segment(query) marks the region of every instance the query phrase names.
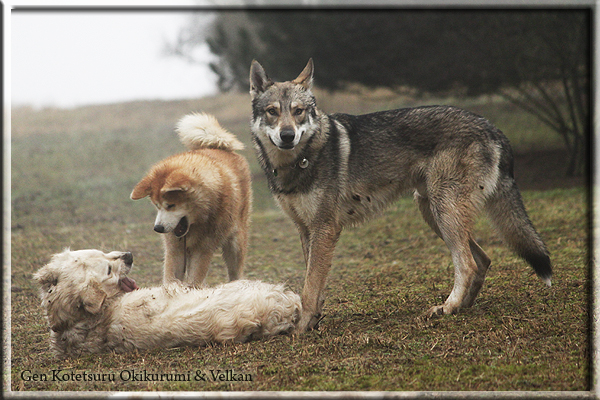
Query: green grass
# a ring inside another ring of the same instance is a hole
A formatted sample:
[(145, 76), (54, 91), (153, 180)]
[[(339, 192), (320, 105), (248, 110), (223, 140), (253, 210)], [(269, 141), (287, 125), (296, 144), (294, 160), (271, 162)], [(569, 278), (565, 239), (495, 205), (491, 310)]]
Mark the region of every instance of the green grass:
[[(12, 162), (11, 281), (12, 390), (106, 390), (110, 391), (321, 390), (447, 391), (452, 390), (589, 391), (589, 237), (587, 192), (584, 188), (562, 189), (522, 193), (530, 216), (551, 250), (555, 271), (552, 288), (546, 288), (529, 267), (506, 248), (484, 219), (478, 222), (475, 236), (494, 263), (475, 306), (457, 315), (428, 320), (421, 317), (431, 305), (442, 303), (452, 288), (453, 269), (448, 250), (422, 220), (411, 199), (403, 198), (377, 219), (341, 234), (328, 283), (325, 316), (318, 331), (241, 344), (87, 356), (57, 360), (49, 350), (49, 335), (31, 275), (64, 247), (133, 251), (136, 263), (131, 275), (142, 286), (160, 285), (163, 253), (159, 235), (153, 232), (154, 210), (148, 201), (131, 201), (128, 194), (150, 165), (165, 156), (183, 150), (172, 131), (175, 120), (190, 111), (205, 110), (214, 114), (247, 144), (248, 99), (231, 95), (189, 102), (145, 102), (67, 110), (17, 110), (13, 111)], [(305, 272), (299, 239), (290, 220), (274, 207), (251, 148), (244, 151), (254, 170), (255, 203), (246, 278), (287, 283), (296, 293), (301, 291)], [(340, 98), (325, 95), (321, 105), (329, 111), (367, 112), (403, 102), (389, 98), (358, 101), (350, 94), (343, 110)], [(52, 378), (52, 369), (68, 372), (115, 374), (115, 382), (39, 381), (25, 380), (32, 372)], [(495, 123), (510, 125), (517, 119), (507, 104), (470, 100), (477, 113), (497, 112)], [(127, 378), (130, 370), (152, 374), (190, 374), (190, 381), (134, 381)], [(210, 370), (231, 370), (252, 376), (251, 382), (223, 382), (212, 379)], [(211, 285), (226, 281), (226, 273), (220, 254), (215, 256), (207, 281)], [(514, 137), (535, 135), (540, 142), (544, 131), (537, 128)], [(193, 380), (197, 370), (207, 375), (208, 381)]]

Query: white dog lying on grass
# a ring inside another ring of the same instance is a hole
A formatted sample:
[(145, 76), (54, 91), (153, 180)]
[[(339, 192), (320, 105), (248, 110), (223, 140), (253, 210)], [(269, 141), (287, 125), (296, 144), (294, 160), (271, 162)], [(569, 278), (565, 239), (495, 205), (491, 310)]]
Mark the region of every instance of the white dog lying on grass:
[(51, 332), (53, 348), (62, 356), (114, 351), (123, 352), (136, 349), (165, 348), (189, 345), (197, 346), (212, 342), (240, 342), (292, 331), (300, 317), (302, 309), (300, 297), (282, 286), (269, 284), (258, 281), (238, 280), (212, 288), (201, 289), (189, 288), (176, 283), (161, 287), (139, 289), (134, 281), (126, 276), (132, 266), (133, 260), (131, 253), (121, 252), (104, 253), (98, 250), (65, 251), (53, 256), (50, 263), (40, 269), (34, 276), (41, 288), (42, 305), (45, 310)]

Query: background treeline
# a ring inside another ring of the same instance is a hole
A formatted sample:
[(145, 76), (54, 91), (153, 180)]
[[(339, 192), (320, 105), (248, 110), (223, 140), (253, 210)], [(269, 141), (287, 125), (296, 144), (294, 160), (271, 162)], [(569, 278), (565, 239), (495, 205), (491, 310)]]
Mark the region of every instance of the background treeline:
[(217, 57), (210, 65), (219, 78), (218, 83), (222, 91), (247, 90), (249, 65), (252, 59), (258, 59), (275, 80), (287, 80), (296, 77), (310, 57), (315, 60), (315, 83), (322, 88), (336, 90), (357, 84), (367, 87), (387, 87), (400, 92), (409, 92), (416, 95), (466, 95), (499, 94), (535, 115), (562, 138), (569, 153), (567, 174), (580, 175), (587, 170), (590, 124), (589, 100), (590, 90), (590, 59), (591, 9), (571, 9), (548, 10), (410, 10), (394, 9), (348, 10), (333, 9), (225, 11), (217, 13), (208, 28), (195, 20), (182, 29), (178, 40), (171, 44), (171, 52), (191, 58), (196, 46), (206, 43)]

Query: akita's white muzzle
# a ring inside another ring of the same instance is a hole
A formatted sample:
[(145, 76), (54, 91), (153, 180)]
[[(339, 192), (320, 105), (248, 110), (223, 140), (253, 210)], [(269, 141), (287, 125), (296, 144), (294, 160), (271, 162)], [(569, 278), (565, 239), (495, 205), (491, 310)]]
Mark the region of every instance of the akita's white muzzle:
[(164, 211), (166, 210), (159, 210), (155, 221), (154, 230), (159, 233), (167, 233), (172, 232), (178, 237), (183, 237), (188, 233), (189, 229), (189, 222), (187, 217), (183, 213)]

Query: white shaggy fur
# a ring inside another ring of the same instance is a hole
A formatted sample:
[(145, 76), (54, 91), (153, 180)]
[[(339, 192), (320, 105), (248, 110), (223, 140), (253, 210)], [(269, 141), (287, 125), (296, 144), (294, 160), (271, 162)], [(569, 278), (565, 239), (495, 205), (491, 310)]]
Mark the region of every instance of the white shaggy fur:
[(177, 124), (176, 129), (181, 141), (188, 149), (193, 150), (204, 148), (213, 148), (230, 151), (243, 150), (244, 146), (236, 137), (225, 129), (221, 127), (217, 120), (214, 116), (202, 113), (194, 113), (184, 116)]
[(51, 340), (55, 351), (61, 356), (76, 356), (83, 353), (122, 352), (138, 349), (167, 348), (188, 345), (197, 346), (212, 342), (241, 342), (291, 331), (300, 317), (302, 308), (299, 296), (280, 285), (274, 285), (256, 281), (238, 280), (212, 288), (200, 289), (191, 288), (175, 283), (162, 287), (138, 289), (133, 280), (125, 276), (132, 267), (132, 253), (112, 252), (107, 254), (97, 250), (66, 251), (53, 256), (50, 263), (40, 269), (34, 276), (40, 287), (40, 294), (51, 331)]

